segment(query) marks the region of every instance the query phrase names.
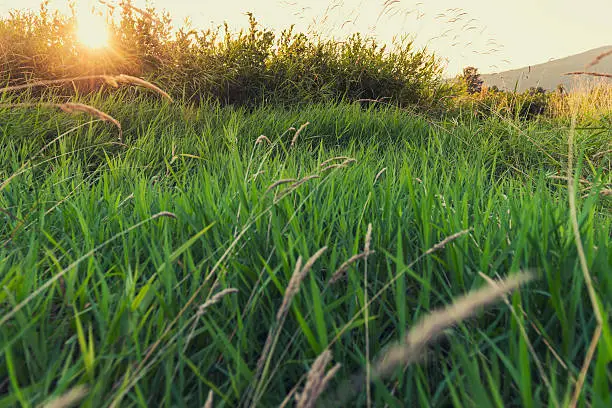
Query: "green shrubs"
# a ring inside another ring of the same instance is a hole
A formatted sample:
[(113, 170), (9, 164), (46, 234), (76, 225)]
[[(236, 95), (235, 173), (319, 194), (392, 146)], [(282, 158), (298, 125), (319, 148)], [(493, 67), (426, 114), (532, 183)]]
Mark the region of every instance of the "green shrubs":
[(548, 113), (553, 113), (549, 107), (557, 95), (547, 92), (541, 87), (531, 88), (522, 93), (503, 91), (496, 86), (490, 87), (483, 86), (483, 81), (476, 67), (465, 67), (462, 74), (451, 81), (454, 97), (454, 106), (451, 107), (450, 111), (468, 112), (479, 117), (486, 117), (493, 116), (521, 120), (529, 120)]
[[(278, 34), (259, 26), (253, 15), (249, 15), (250, 28), (234, 34), (225, 26), (216, 30), (198, 31), (184, 28), (175, 33), (171, 32), (171, 19), (153, 9), (139, 10), (127, 2), (117, 11), (108, 10), (112, 33), (111, 46), (106, 50), (91, 50), (81, 45), (75, 35), (76, 17), (52, 13), (44, 3), (37, 13), (16, 12), (0, 21), (0, 39), (6, 50), (1, 58), (2, 72), (0, 78), (4, 84), (17, 84), (25, 81), (64, 78), (98, 74), (127, 74), (155, 81), (176, 98), (192, 101), (215, 100), (221, 103), (252, 106), (264, 103), (289, 104), (382, 98), (396, 105), (429, 110), (439, 107), (449, 89), (441, 79), (442, 70), (437, 59), (425, 50), (414, 50), (412, 41), (398, 41), (390, 51), (373, 40), (356, 34), (341, 42), (295, 32), (292, 27)], [(91, 81), (77, 84), (77, 91), (86, 92), (100, 88), (103, 84)], [(73, 94), (75, 89), (72, 84), (63, 88), (64, 94)]]
[(532, 88), (522, 93), (509, 92), (492, 89), (483, 90), (477, 97), (478, 109), (479, 113), (486, 115), (496, 114), (508, 117), (525, 120), (532, 119), (540, 115), (547, 113), (552, 94), (547, 93), (542, 87)]

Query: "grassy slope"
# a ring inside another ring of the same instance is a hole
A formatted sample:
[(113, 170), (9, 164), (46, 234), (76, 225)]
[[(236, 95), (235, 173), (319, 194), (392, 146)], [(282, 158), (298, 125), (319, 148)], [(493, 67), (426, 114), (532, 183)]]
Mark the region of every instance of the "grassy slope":
[[(479, 271), (489, 276), (505, 276), (522, 268), (533, 268), (541, 278), (510, 297), (559, 400), (567, 399), (582, 363), (595, 323), (578, 262), (571, 228), (565, 182), (546, 177), (565, 170), (568, 130), (559, 124), (464, 120), (454, 123), (432, 123), (396, 110), (362, 111), (354, 106), (312, 106), (296, 111), (260, 109), (253, 112), (211, 107), (192, 109), (117, 99), (93, 101), (124, 124), (127, 147), (113, 144), (115, 129), (104, 124), (87, 125), (69, 132), (39, 155), (0, 191), (0, 286), (0, 320), (33, 293), (37, 294), (0, 327), (0, 405), (39, 403), (80, 383), (91, 385), (87, 406), (104, 406), (127, 390), (121, 405), (202, 406), (212, 386), (216, 406), (236, 406), (260, 378), (263, 407), (279, 403), (306, 373), (313, 360), (328, 345), (342, 367), (331, 387), (365, 365), (364, 288), (373, 302), (368, 308), (370, 356), (401, 336), (423, 314), (484, 283)], [(398, 398), (408, 406), (539, 406), (550, 403), (550, 396), (509, 308), (502, 303), (459, 327), (422, 363), (373, 388), (376, 407)], [(51, 140), (80, 122), (49, 110), (1, 111), (0, 177), (3, 181)], [(610, 205), (593, 187), (578, 201), (581, 230), (588, 262), (606, 313), (612, 301)], [(307, 259), (323, 246), (329, 247), (304, 281), (284, 325), (266, 376), (255, 377), (256, 364), (299, 256)], [(612, 354), (612, 339), (607, 326), (583, 393), (596, 406), (610, 406), (608, 363)], [(362, 251), (368, 222), (373, 224), (372, 249), (377, 252), (368, 259), (368, 282), (364, 282), (364, 261), (353, 264), (346, 279), (330, 286), (327, 281), (344, 261)], [(610, 132), (579, 131), (578, 144), (590, 159), (605, 148)], [(588, 179), (609, 181), (610, 155), (584, 162), (581, 172)], [(319, 175), (280, 198), (266, 188), (278, 179)], [(445, 237), (471, 227), (471, 232), (408, 269), (407, 265)], [(320, 163), (339, 154), (357, 159), (343, 168), (321, 171)], [(198, 315), (198, 307), (212, 294), (226, 288), (239, 289)], [(292, 149), (290, 126), (297, 127), (311, 121)], [(268, 135), (273, 144), (254, 144), (260, 134)], [(172, 212), (176, 217), (151, 218), (162, 211)]]
[[(563, 84), (567, 90), (585, 86), (589, 80), (596, 83), (601, 82), (601, 78), (580, 77), (578, 82), (575, 77), (566, 75), (568, 72), (581, 71), (597, 57), (602, 54), (611, 50), (612, 46), (608, 45), (563, 58), (556, 59), (551, 61), (502, 72), (481, 75), (485, 85), (490, 86), (496, 85), (501, 89), (514, 90), (516, 86), (518, 92), (523, 92), (532, 87), (540, 86), (549, 91), (554, 91), (559, 84)], [(604, 58), (596, 65), (586, 70), (592, 72), (607, 73), (612, 72), (612, 59)]]

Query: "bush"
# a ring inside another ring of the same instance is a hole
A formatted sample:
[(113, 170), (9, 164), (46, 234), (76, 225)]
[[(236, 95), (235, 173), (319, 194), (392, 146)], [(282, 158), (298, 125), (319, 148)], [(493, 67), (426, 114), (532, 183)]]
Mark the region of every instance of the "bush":
[[(253, 105), (264, 103), (293, 104), (330, 101), (385, 98), (390, 103), (427, 110), (438, 108), (449, 90), (441, 78), (442, 70), (438, 59), (424, 50), (414, 50), (411, 41), (398, 41), (388, 50), (371, 39), (356, 34), (340, 42), (294, 32), (293, 26), (279, 35), (258, 25), (253, 15), (249, 15), (250, 25), (248, 30), (233, 33), (225, 26), (216, 30), (198, 31), (186, 27), (172, 34), (169, 15), (160, 13), (152, 8), (140, 10), (125, 1), (118, 10), (109, 11), (112, 36), (111, 45), (107, 51), (94, 51), (81, 46), (74, 34), (76, 21), (74, 13), (70, 16), (50, 12), (45, 2), (38, 12), (14, 12), (7, 18), (0, 20), (0, 39), (6, 50), (1, 60), (3, 70), (0, 79), (6, 84), (19, 84), (27, 81), (63, 78), (100, 74), (126, 74), (157, 82), (174, 97), (197, 102), (212, 99), (224, 104)], [(101, 82), (89, 81), (75, 85), (77, 91), (88, 92), (104, 86)], [(68, 95), (75, 91), (72, 84), (60, 90)]]
[(451, 114), (455, 114), (463, 112), (468, 112), (479, 117), (487, 117), (492, 116), (522, 120), (530, 120), (543, 115), (552, 113), (550, 107), (552, 100), (558, 96), (552, 93), (548, 93), (541, 87), (533, 88), (521, 93), (500, 90), (496, 87), (489, 88), (483, 87), (479, 92), (475, 93), (467, 91), (462, 78), (453, 84), (455, 92), (453, 100), (454, 109), (451, 109)]

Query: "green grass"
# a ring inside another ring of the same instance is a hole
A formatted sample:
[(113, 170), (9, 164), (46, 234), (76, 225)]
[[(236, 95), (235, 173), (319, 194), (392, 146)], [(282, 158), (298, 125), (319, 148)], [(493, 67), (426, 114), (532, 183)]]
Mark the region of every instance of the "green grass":
[[(201, 406), (212, 389), (216, 406), (248, 405), (256, 395), (260, 406), (277, 406), (305, 376), (316, 357), (328, 347), (341, 367), (329, 388), (329, 397), (342, 382), (366, 366), (366, 322), (370, 357), (375, 359), (386, 346), (402, 338), (420, 316), (487, 282), (479, 273), (495, 278), (531, 269), (539, 278), (508, 297), (510, 308), (502, 302), (457, 327), (431, 349), (425, 360), (372, 385), (373, 406), (555, 406), (569, 401), (596, 324), (579, 263), (570, 219), (567, 182), (550, 176), (566, 176), (568, 127), (565, 123), (539, 120), (523, 123), (491, 118), (432, 121), (392, 108), (362, 110), (358, 105), (313, 105), (292, 109), (171, 106), (118, 96), (87, 100), (121, 121), (126, 145), (117, 144), (114, 126), (43, 109), (0, 109), (0, 336), (0, 406), (35, 406), (82, 383), (90, 387), (83, 406)], [(610, 407), (612, 340), (607, 318), (612, 304), (612, 264), (610, 200), (599, 193), (610, 184), (610, 156), (596, 154), (609, 149), (609, 122), (584, 124), (576, 133), (577, 173), (591, 184), (579, 184), (578, 219), (587, 262), (604, 315), (604, 329), (580, 399), (581, 406)], [(281, 327), (275, 317), (299, 256), (306, 260), (326, 245), (326, 249), (304, 280)], [(373, 231), (365, 283), (363, 259), (352, 265), (344, 279), (332, 285), (328, 281), (340, 264), (362, 251), (369, 222)], [(262, 377), (255, 368), (271, 328), (279, 334)], [(414, 263), (417, 258), (444, 238), (469, 228), (469, 233)], [(320, 163), (339, 155), (356, 159), (344, 167), (322, 171)], [(267, 192), (276, 180), (320, 175), (293, 189), (287, 183)], [(227, 287), (238, 289), (198, 314), (198, 307)], [(292, 148), (293, 129), (309, 121)], [(363, 391), (350, 404), (365, 405), (367, 395)], [(550, 389), (534, 363), (541, 361)], [(254, 144), (262, 133), (273, 142)], [(521, 333), (523, 327), (535, 354)]]

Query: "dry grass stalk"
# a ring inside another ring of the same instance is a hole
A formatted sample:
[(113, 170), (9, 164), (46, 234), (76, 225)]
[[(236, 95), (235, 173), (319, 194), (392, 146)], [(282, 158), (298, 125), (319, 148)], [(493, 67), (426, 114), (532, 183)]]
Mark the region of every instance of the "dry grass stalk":
[(93, 107), (89, 105), (78, 103), (65, 103), (57, 106), (62, 110), (67, 113), (71, 114), (77, 112), (81, 112), (98, 118), (103, 121), (109, 122), (113, 124), (117, 127), (119, 131), (119, 135), (118, 137), (120, 142), (123, 142), (122, 131), (122, 127), (119, 121), (104, 112)]
[(453, 241), (463, 235), (470, 232), (473, 229), (469, 228), (471, 229), (461, 231), (447, 237), (443, 240), (433, 246), (425, 252), (422, 256), (426, 256), (445, 247), (445, 245)]
[(328, 166), (327, 166), (321, 169), (321, 172), (324, 172), (328, 170), (335, 169), (341, 167), (341, 164), (333, 164)]
[(166, 326), (165, 330), (160, 334), (152, 345), (147, 349), (145, 354), (136, 367), (133, 373), (126, 373), (123, 377), (122, 381), (126, 384), (113, 399), (113, 401), (108, 406), (112, 408), (118, 406), (126, 395), (136, 384), (142, 376), (144, 371), (149, 369), (153, 365), (155, 360), (150, 361), (154, 352), (159, 348), (161, 343), (184, 315), (189, 311), (197, 300), (200, 294), (205, 288), (211, 279), (216, 276), (215, 282), (219, 282), (219, 277), (217, 273), (223, 263), (229, 256), (244, 236), (256, 221), (251, 220), (232, 241), (220, 257), (215, 263), (203, 282), (198, 286), (176, 315)]
[(151, 219), (154, 219), (162, 217), (166, 217), (174, 219), (177, 219), (177, 216), (173, 213), (167, 211), (164, 211), (160, 212), (151, 217)]
[(165, 98), (171, 102), (173, 102), (173, 100), (168, 93), (167, 93), (160, 88), (153, 84), (147, 81), (140, 78), (123, 74), (112, 77), (114, 79), (119, 83), (122, 83), (136, 85), (152, 90)]
[(346, 261), (339, 267), (330, 280), (330, 283), (334, 283), (339, 280), (352, 264), (361, 259), (367, 259), (368, 256), (374, 254), (376, 251), (367, 252), (363, 252), (353, 256)]
[(276, 321), (278, 322), (284, 319), (289, 309), (291, 303), (293, 299), (298, 292), (300, 288), (304, 275), (302, 273), (302, 269), (301, 265), (302, 261), (301, 257), (299, 257), (293, 274), (291, 278), (285, 291), (282, 303), (277, 312), (276, 317)]
[(304, 380), (303, 376), (298, 382), (289, 392), (285, 397), (279, 406), (279, 408), (283, 408), (287, 407), (292, 400), (295, 399), (297, 400), (299, 398), (299, 394), (298, 390), (301, 384)]
[(309, 175), (299, 180), (293, 184), (288, 187), (286, 191), (288, 192), (293, 190), (310, 180), (317, 179), (321, 177), (318, 175)]
[(272, 144), (272, 143), (268, 137), (264, 135), (260, 135), (256, 140), (255, 145), (265, 142), (270, 145)]
[(279, 337), (280, 331), (283, 325), (291, 305), (293, 299), (299, 291), (302, 282), (314, 264), (327, 249), (327, 247), (323, 247), (310, 257), (302, 268), (302, 256), (298, 257), (294, 271), (286, 289), (281, 305), (277, 311), (275, 323), (268, 333), (268, 335), (256, 367), (256, 374), (254, 378), (259, 379), (253, 400), (254, 407), (261, 394), (260, 388), (267, 373), (272, 355)]
[(198, 315), (203, 315), (208, 307), (209, 307), (217, 303), (226, 296), (232, 293), (237, 293), (238, 291), (237, 289), (233, 288), (230, 288), (223, 290), (214, 295), (202, 305), (198, 308)]
[[(238, 292), (238, 290), (234, 288), (229, 288), (219, 292), (214, 295), (203, 304), (199, 306), (196, 315), (188, 335), (185, 343), (184, 350), (186, 350), (194, 335), (197, 327), (198, 319), (205, 314), (208, 308), (222, 300), (227, 295)], [(210, 293), (214, 292), (217, 287), (216, 281), (211, 288)]]
[(386, 172), (387, 168), (385, 167), (378, 172), (375, 177), (373, 185), (374, 184), (376, 184), (376, 183), (381, 176)]
[(59, 85), (70, 82), (76, 82), (92, 80), (97, 80), (101, 79), (110, 84), (114, 86), (109, 80), (110, 76), (106, 75), (92, 75), (88, 76), (84, 76), (61, 79), (49, 80), (36, 81), (20, 85), (8, 86), (9, 87), (0, 88), (0, 93), (2, 93), (26, 89), (29, 89), (42, 86), (48, 86)]
[[(604, 189), (600, 191), (599, 194), (601, 197), (605, 197), (612, 196), (612, 189)], [(586, 193), (581, 196), (582, 199), (589, 197), (590, 193)]]
[(585, 68), (586, 69), (598, 64), (599, 62), (608, 56), (612, 55), (612, 49), (609, 50), (604, 52), (600, 54), (588, 64)]
[(591, 76), (608, 78), (612, 78), (612, 74), (604, 73), (593, 72), (583, 71), (577, 71), (573, 72), (569, 72), (564, 74), (565, 75), (586, 75)]
[[(375, 362), (372, 375), (373, 379), (381, 379), (390, 375), (399, 367), (406, 367), (420, 360), (423, 356), (429, 343), (444, 333), (447, 329), (468, 318), (484, 307), (496, 301), (504, 295), (512, 291), (533, 278), (529, 273), (520, 273), (494, 285), (489, 284), (482, 288), (458, 299), (452, 304), (440, 310), (432, 312), (423, 318), (408, 333), (402, 342), (391, 347)], [(348, 406), (348, 402), (353, 395), (360, 391), (365, 384), (366, 379), (363, 373), (356, 373), (337, 388), (333, 401), (334, 406)], [(343, 329), (330, 344), (328, 348), (344, 333)], [(370, 303), (375, 300), (377, 296), (370, 299)], [(354, 318), (347, 324), (353, 324)]]
[(596, 292), (594, 288), (588, 267), (588, 264), (582, 243), (577, 216), (576, 195), (574, 189), (573, 151), (574, 135), (576, 124), (576, 112), (572, 115), (570, 131), (568, 137), (568, 186), (570, 217), (573, 232), (579, 258), (581, 268), (590, 299), (597, 324), (581, 370), (577, 381), (575, 390), (570, 403), (570, 408), (575, 408), (582, 390), (586, 376), (602, 333), (603, 319), (599, 306)]
[(296, 132), (291, 142), (290, 147), (294, 147), (300, 134), (310, 123), (311, 122), (307, 122), (300, 126), (300, 127)]
[(61, 396), (56, 398), (43, 406), (45, 408), (66, 408), (75, 406), (88, 395), (88, 387), (80, 385), (71, 389), (66, 393)]
[[(314, 264), (322, 255), (327, 249), (327, 246), (325, 246), (320, 249), (313, 255), (309, 259), (299, 273), (294, 282), (294, 287), (291, 289), (296, 292), (288, 294), (293, 298), (299, 289), (301, 283), (304, 279)], [(285, 304), (284, 300), (278, 312), (282, 312), (284, 307), (288, 308), (291, 299), (289, 299), (289, 303)], [(291, 287), (291, 281), (289, 285)], [(289, 286), (287, 290), (289, 292)]]
[(372, 232), (372, 224), (370, 223), (369, 222), (366, 234), (364, 249), (364, 253), (366, 253), (366, 256), (371, 253), (370, 246), (371, 246)]
[(357, 161), (354, 159), (348, 159), (338, 164), (332, 164), (328, 166), (321, 169), (321, 172), (324, 172), (328, 170), (346, 167), (347, 165)]
[(384, 100), (386, 99), (390, 99), (390, 97), (381, 97), (383, 98), (375, 99), (367, 98), (363, 98), (355, 100), (355, 102), (364, 102), (381, 103), (388, 103)]
[(426, 346), (433, 340), (440, 336), (445, 330), (462, 321), (472, 316), (482, 308), (496, 302), (504, 295), (516, 289), (521, 285), (531, 280), (532, 276), (528, 273), (520, 273), (496, 284), (489, 284), (485, 287), (459, 298), (452, 304), (440, 310), (431, 312), (409, 331), (403, 342), (390, 348), (375, 364), (373, 371), (376, 377), (382, 378), (391, 374), (397, 367), (415, 362), (422, 356)]
[(210, 390), (206, 401), (204, 407), (205, 408), (213, 408), (213, 390)]
[(116, 88), (122, 83), (127, 84), (137, 85), (154, 91), (173, 103), (173, 99), (165, 91), (153, 84), (140, 78), (123, 74), (117, 75), (93, 75), (76, 77), (60, 79), (37, 81), (24, 84), (0, 88), (0, 93), (35, 88), (35, 87), (60, 85), (65, 83), (98, 80), (104, 80), (107, 84)]
[[(548, 341), (545, 334), (531, 321), (529, 321), (530, 325), (533, 329), (538, 335), (542, 341), (560, 365), (566, 370), (568, 370), (568, 367), (561, 357)], [(520, 310), (525, 318), (529, 318), (526, 313), (519, 304)], [(570, 374), (571, 378), (574, 379), (574, 377)]]
[(119, 121), (108, 114), (92, 106), (84, 104), (68, 102), (68, 103), (59, 104), (53, 103), (24, 103), (4, 104), (0, 104), (0, 107), (17, 108), (44, 107), (59, 108), (64, 112), (70, 114), (81, 112), (97, 118), (103, 121), (111, 123), (117, 127), (119, 132), (118, 138), (121, 143), (123, 143), (122, 131), (122, 127)]
[(269, 192), (275, 188), (281, 185), (295, 182), (298, 180), (291, 178), (288, 179), (282, 179), (275, 182), (269, 186), (266, 190), (264, 194)]
[(326, 350), (319, 355), (313, 364), (308, 374), (305, 386), (302, 392), (296, 396), (297, 401), (296, 406), (298, 408), (314, 408), (319, 397), (325, 390), (328, 384), (340, 368), (340, 364), (336, 364), (329, 372), (325, 372), (326, 366), (332, 361), (332, 355), (330, 350)]
[(320, 164), (320, 167), (324, 167), (330, 163), (334, 161), (337, 161), (342, 160), (344, 161), (352, 158), (349, 157), (347, 156), (337, 156), (326, 160)]
[(334, 273), (328, 282), (331, 284), (335, 283), (341, 279), (346, 271), (348, 270), (351, 265), (361, 259), (363, 259), (370, 255), (376, 251), (371, 251), (370, 253), (362, 252), (358, 254), (352, 256), (339, 267)]

